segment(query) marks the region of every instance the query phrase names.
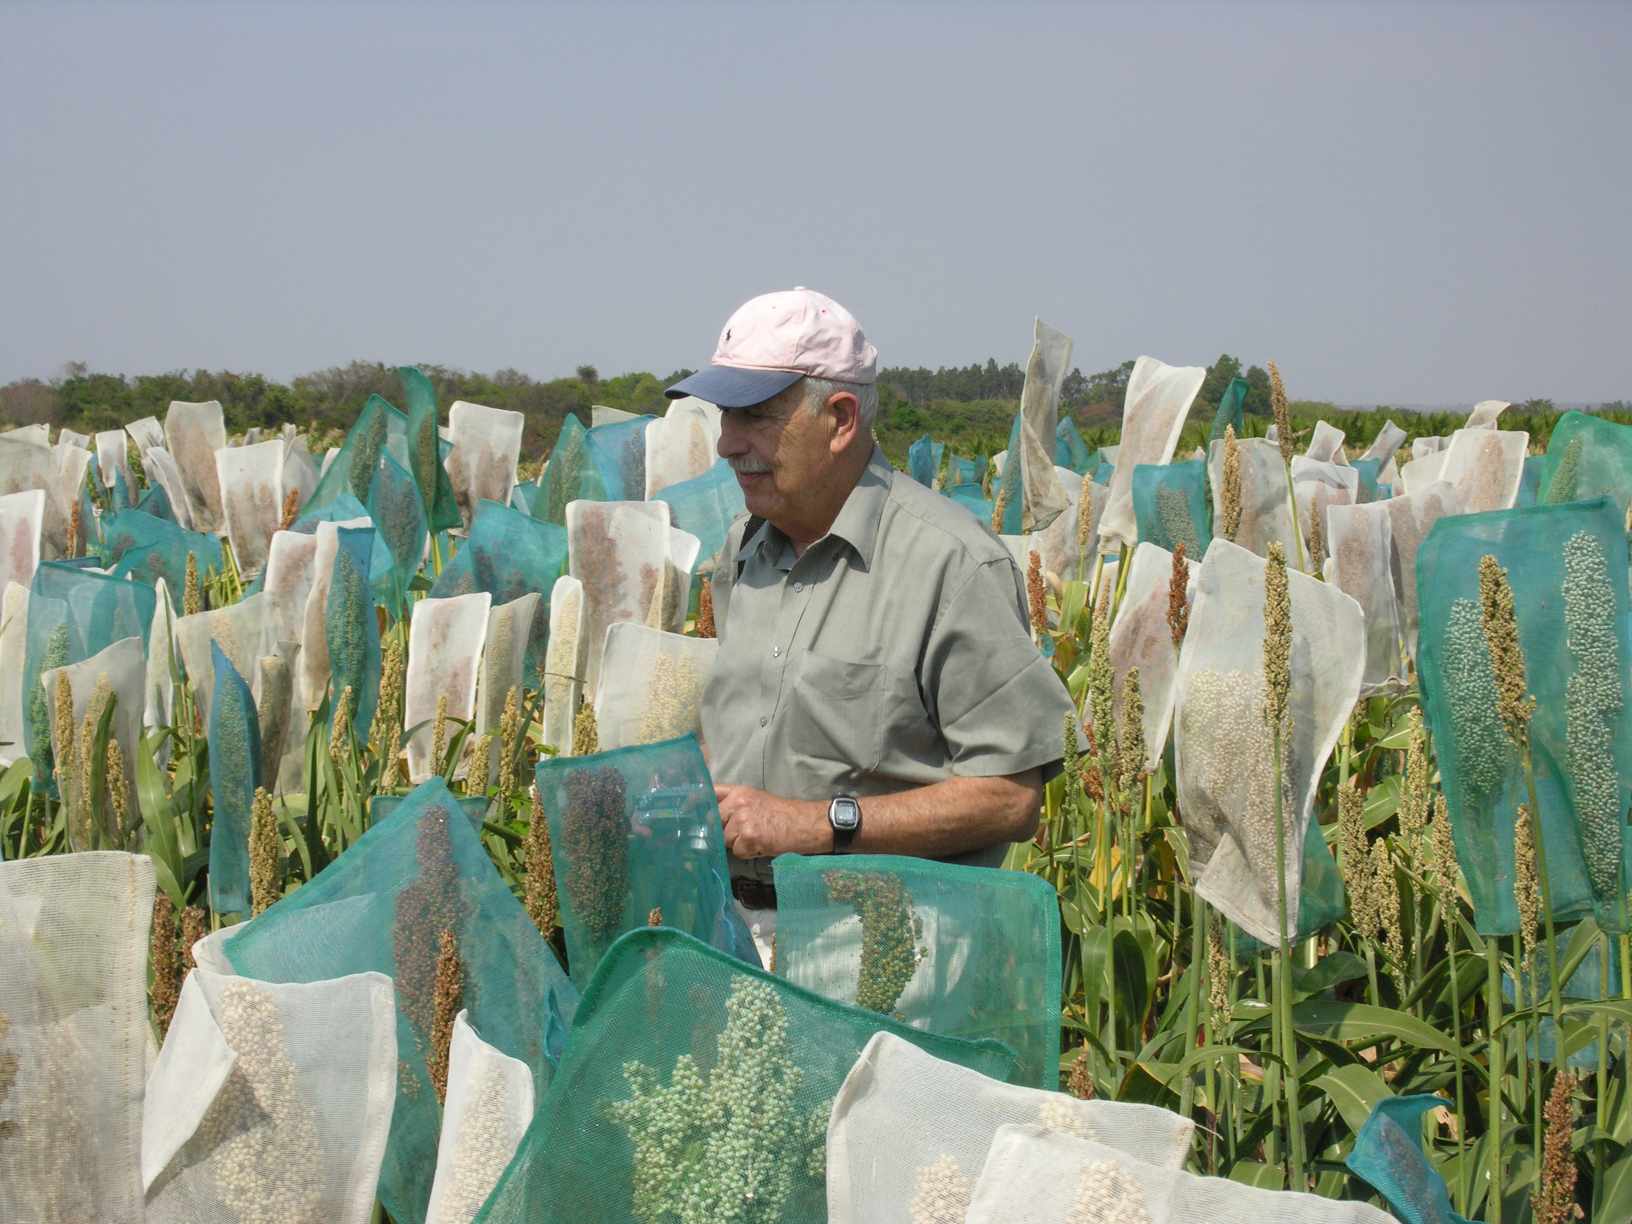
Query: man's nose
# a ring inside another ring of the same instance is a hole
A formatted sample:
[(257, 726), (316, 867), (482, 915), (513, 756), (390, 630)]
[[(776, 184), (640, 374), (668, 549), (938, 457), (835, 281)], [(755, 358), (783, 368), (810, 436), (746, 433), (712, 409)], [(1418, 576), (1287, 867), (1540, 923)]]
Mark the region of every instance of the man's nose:
[(738, 414), (729, 410), (723, 410), (721, 414), (721, 430), (716, 452), (723, 458), (727, 459), (745, 454), (747, 450), (746, 432), (740, 424)]

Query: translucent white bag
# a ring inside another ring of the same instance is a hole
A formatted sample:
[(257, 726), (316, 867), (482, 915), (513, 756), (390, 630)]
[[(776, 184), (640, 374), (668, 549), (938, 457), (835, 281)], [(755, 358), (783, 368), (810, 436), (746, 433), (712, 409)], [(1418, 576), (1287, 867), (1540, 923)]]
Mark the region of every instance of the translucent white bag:
[(446, 1099), (444, 1103), (435, 1174), (425, 1224), (470, 1224), (511, 1160), (533, 1116), (534, 1094), (532, 1074), (526, 1064), (505, 1054), (482, 1040), (468, 1022), (468, 1012), (461, 1010), (455, 1018), (450, 1045)]
[(573, 723), (581, 699), (583, 680), (587, 667), (587, 636), (583, 633), (584, 595), (582, 582), (569, 575), (563, 575), (554, 582), (551, 593), (549, 635), (543, 674), (543, 742), (564, 754), (571, 748)]
[(177, 618), (165, 580), (161, 577), (155, 581), (155, 611), (148, 640), (144, 693), (143, 726), (148, 729), (170, 726), (172, 721), (174, 678), (181, 670), (181, 658), (174, 644), (174, 623)]
[[(1282, 544), (1291, 565), (1295, 566), (1299, 553), (1288, 498), (1285, 466), (1278, 447), (1270, 440), (1250, 438), (1238, 440), (1241, 478), (1241, 520), (1234, 542), (1260, 556), (1267, 556), (1269, 545), (1275, 542)], [(1224, 440), (1210, 443), (1208, 473), (1213, 504), (1215, 540), (1224, 537), (1223, 469)]]
[(1448, 446), (1448, 439), (1440, 436), (1422, 436), (1412, 440), (1411, 449), (1411, 456), (1413, 460), (1434, 453), (1442, 452)]
[[(474, 736), (479, 737), (500, 729), (504, 709), (510, 693), (514, 688), (523, 704), (528, 683), (526, 659), (541, 598), (538, 592), (530, 592), (506, 603), (490, 608), (477, 685)], [(489, 781), (498, 772), (501, 753), (496, 747), (489, 755)]]
[(1327, 1199), (1309, 1194), (1258, 1189), (1233, 1180), (1203, 1177), (1142, 1162), (1117, 1149), (1112, 1138), (1092, 1139), (1035, 1126), (1011, 1125), (998, 1130), (969, 1206), (966, 1224), (1392, 1224), (1392, 1217), (1368, 1204)]
[(689, 733), (701, 735), (700, 701), (719, 646), (716, 639), (687, 637), (627, 621), (607, 627), (595, 707), (599, 746), (602, 751), (674, 738)]
[(225, 529), (240, 571), (245, 574), (259, 573), (266, 564), (270, 542), (281, 521), (283, 496), (283, 470), (286, 446), (280, 439), (244, 446), (219, 448), (214, 456), (221, 498)]
[(126, 489), (133, 492), (132, 477), (128, 462), (128, 439), (123, 429), (97, 432), (94, 439), (94, 447), (101, 481), (110, 489), (114, 487), (116, 476), (123, 476)]
[(54, 478), (56, 471), (55, 449), (23, 437), (0, 436), (0, 493), (14, 493), (47, 488)]
[(199, 969), (188, 975), (157, 1063), (148, 1079), (141, 1152), (148, 1224), (365, 1224), (370, 1216), (396, 1095), (396, 1028), (391, 979), (372, 972), (300, 984), (273, 984)]
[(442, 762), (433, 761), (434, 724), (441, 698), (446, 697), (446, 714), (449, 719), (470, 720), (474, 717), (478, 671), (486, 638), (492, 596), (485, 591), (451, 597), (422, 599), (414, 605), (410, 627), (408, 660), (404, 693), (404, 729), (413, 729), (406, 739), (410, 781), (416, 784), (436, 773)]
[(0, 495), (0, 590), (6, 583), (14, 582), (26, 587), (30, 584), (41, 557), (42, 536), (45, 516), (46, 494), (40, 489)]
[(164, 425), (167, 450), (179, 471), (194, 530), (218, 532), (222, 529), (222, 498), (215, 460), (215, 452), (227, 444), (222, 405), (217, 400), (198, 403), (171, 401)]
[[(1023, 573), (1029, 572), (1030, 553), (1038, 552), (1042, 571), (1061, 581), (1076, 580), (1079, 567), (1079, 552), (1077, 534), (1082, 477), (1069, 469), (1056, 467), (1055, 474), (1066, 509), (1042, 530), (1026, 534), (999, 536)], [(1110, 491), (1104, 485), (1090, 484), (1093, 501), (1093, 521), (1086, 551), (1081, 553), (1083, 578), (1089, 579), (1100, 536), (1099, 524)]]
[(1392, 575), (1392, 531), (1389, 505), (1385, 503), (1362, 505), (1334, 505), (1327, 511), (1326, 534), (1329, 555), (1324, 570), (1325, 580), (1357, 600), (1364, 614), (1365, 662), (1361, 687), (1361, 696), (1403, 687), (1406, 672), (1402, 651), (1403, 634)]
[(1419, 618), (1416, 554), (1433, 525), (1439, 518), (1462, 513), (1461, 504), (1455, 489), (1446, 482), (1434, 482), (1423, 488), (1394, 498), (1385, 503), (1390, 515), (1392, 546), (1392, 570), (1400, 611), (1401, 630), (1408, 656), (1415, 660)]
[(157, 418), (149, 416), (125, 424), (125, 431), (135, 444), (139, 456), (143, 456), (151, 447), (165, 448), (165, 440), (163, 427)]
[(39, 422), (33, 424), (0, 430), (0, 439), (8, 439), (13, 441), (29, 443), (48, 448), (51, 444), (49, 423)]
[(140, 1164), (147, 1017), (147, 957), (155, 883), (153, 863), (145, 856), (102, 852), (47, 856), (0, 864), (0, 1055), (16, 1073), (0, 1105), (0, 1220), (46, 1224), (143, 1224)]
[(1360, 458), (1379, 461), (1380, 467), (1391, 462), (1395, 454), (1406, 439), (1406, 432), (1388, 419)]
[(175, 618), (173, 629), (174, 638), (193, 697), (207, 726), (214, 685), (214, 666), (210, 648), (211, 640), (217, 642), (233, 667), (247, 683), (252, 680), (257, 659), (278, 652), (278, 642), (294, 640), (298, 630), (292, 606), (286, 600), (263, 590), (234, 605)]
[(88, 711), (100, 720), (103, 704), (110, 697), (115, 701), (109, 739), (117, 743), (125, 765), (123, 794), (115, 798), (110, 789), (113, 780), (105, 777), (102, 793), (88, 797), (80, 793), (88, 773), (81, 768), (70, 786), (76, 798), (68, 825), (69, 842), (76, 850), (92, 849), (94, 833), (88, 822), (91, 812), (87, 797), (114, 822), (121, 810), (130, 827), (101, 829), (102, 844), (126, 848), (136, 845), (138, 813), (133, 786), (145, 701), (146, 667), (141, 638), (133, 636), (115, 641), (101, 651), (77, 663), (42, 671), (40, 679), (46, 691), (48, 708), (55, 711), (58, 685), (66, 679), (71, 688), (73, 746), (59, 742), (55, 718), (51, 723), (52, 748), (55, 761), (79, 760), (84, 741), (82, 730)]
[(1012, 1123), (1029, 1123), (1104, 1142), (1157, 1168), (1177, 1169), (1183, 1166), (1194, 1125), (1182, 1116), (1154, 1106), (1095, 1100), (1081, 1101), (1061, 1093), (1009, 1085), (932, 1056), (892, 1033), (879, 1032), (869, 1040), (834, 1100), (827, 1133), (828, 1224), (961, 1224), (994, 1138)]
[(652, 420), (645, 428), (646, 457), (645, 496), (648, 501), (665, 488), (701, 476), (711, 468), (717, 459), (716, 451), (720, 430), (718, 409), (694, 397), (686, 397), (671, 402), (664, 417)]
[(284, 530), (274, 533), (269, 544), (261, 589), (285, 599), (294, 607), (304, 609), (313, 584), (318, 535)]
[(6, 585), (0, 600), (0, 766), (6, 766), (27, 754), (24, 744), (26, 709), (23, 699), (23, 685), (27, 640), (27, 614), (29, 588), (13, 582)]
[[(75, 506), (80, 501), (91, 459), (90, 451), (82, 446), (59, 442), (53, 453), (53, 474), (45, 486), (47, 498), (42, 537), (42, 555), (51, 558), (66, 557), (69, 531)], [(78, 545), (82, 554), (90, 524), (81, 524)]]
[(308, 729), (303, 705), (298, 699), (295, 681), (298, 674), (299, 642), (278, 643), (277, 653), (258, 658), (251, 684), (259, 725), (262, 767), (262, 785), (275, 794), (304, 791), (305, 787), (305, 734)]
[(1522, 482), (1524, 460), (1528, 449), (1529, 434), (1523, 431), (1499, 431), (1493, 427), (1460, 430), (1452, 436), (1439, 477), (1455, 487), (1464, 513), (1479, 513), (1513, 508)]
[[(1120, 609), (1110, 629), (1109, 654), (1113, 671), (1114, 711), (1119, 726), (1122, 717), (1126, 678), (1131, 669), (1138, 667), (1143, 712), (1142, 728), (1146, 753), (1145, 768), (1154, 772), (1163, 755), (1173, 716), (1179, 652), (1173, 644), (1168, 618), (1173, 554), (1148, 541), (1140, 543), (1134, 551)], [(1186, 602), (1193, 602), (1201, 563), (1187, 559)]]
[[(1324, 529), (1326, 511), (1334, 505), (1352, 505), (1358, 500), (1359, 474), (1354, 467), (1310, 459), (1306, 456), (1294, 456), (1292, 463), (1293, 486), (1298, 505), (1298, 524), (1304, 535), (1305, 572), (1313, 572), (1316, 522)], [(1295, 562), (1295, 557), (1290, 552), (1287, 557)]]
[(1471, 410), (1463, 429), (1482, 429), (1495, 430), (1501, 413), (1511, 405), (1504, 401), (1488, 400), (1477, 403)]
[[(1141, 464), (1166, 464), (1171, 460), (1191, 405), (1207, 374), (1204, 367), (1171, 367), (1152, 357), (1138, 357), (1126, 388), (1121, 434), (1101, 534), (1109, 548), (1132, 547), (1139, 541), (1132, 496), (1133, 468)], [(1217, 476), (1213, 481), (1217, 496)]]
[(588, 646), (586, 686), (591, 695), (596, 688), (606, 628), (613, 623), (632, 621), (675, 632), (683, 631), (692, 571), (702, 547), (696, 537), (669, 526), (669, 508), (666, 502), (593, 502), (580, 500), (568, 503), (566, 510), (570, 574), (584, 584), (584, 628)]
[(178, 525), (189, 530), (197, 529), (182, 474), (168, 450), (162, 446), (152, 446), (142, 452), (141, 463), (149, 484), (157, 487), (163, 491)]
[[(1263, 943), (1278, 941), (1278, 903), (1271, 730), (1266, 721), (1263, 674), (1265, 560), (1217, 537), (1203, 560), (1193, 611), (1180, 658), (1174, 725), (1178, 802), (1185, 819), (1198, 893)], [(1289, 702), (1291, 733), (1283, 745), (1286, 889), (1289, 933), (1295, 931), (1301, 880), (1302, 846), (1320, 773), (1358, 697), (1364, 661), (1362, 613), (1358, 604), (1339, 589), (1288, 568), (1292, 629)]]
[(1317, 420), (1305, 456), (1308, 460), (1324, 463), (1340, 463), (1346, 435), (1344, 431), (1338, 429), (1325, 420)]
[(322, 704), (328, 692), (330, 664), (325, 627), (326, 606), (338, 545), (338, 530), (342, 527), (372, 526), (372, 519), (364, 517), (336, 522), (321, 522), (316, 525), (315, 544), (311, 561), (310, 582), (301, 616), (298, 638), (301, 644), (299, 687), (303, 704), (307, 710), (314, 711)]
[(1028, 360), (1020, 403), (1020, 480), (1022, 493), (1021, 528), (1025, 534), (1043, 530), (1066, 511), (1067, 503), (1055, 474), (1054, 461), (1059, 398), (1063, 381), (1070, 369), (1071, 339), (1038, 319), (1034, 319), (1034, 341)]
[(507, 505), (515, 482), (526, 417), (520, 412), (492, 408), (460, 400), (453, 403), (449, 410), (450, 431), (453, 447), (446, 460), (446, 469), (465, 527), (469, 527), (480, 501), (486, 499)]
[(319, 478), (318, 466), (309, 453), (305, 438), (293, 429), (293, 425), (286, 425), (283, 438), (286, 448), (283, 464), (282, 487), (283, 500), (287, 500), (292, 490), (296, 494), (296, 507), (304, 505), (306, 499), (315, 488)]

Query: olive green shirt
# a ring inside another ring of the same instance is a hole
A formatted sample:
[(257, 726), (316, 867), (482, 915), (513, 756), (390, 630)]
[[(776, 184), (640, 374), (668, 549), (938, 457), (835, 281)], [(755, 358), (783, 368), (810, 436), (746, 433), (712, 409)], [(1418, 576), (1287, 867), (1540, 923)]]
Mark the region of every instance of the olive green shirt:
[[(751, 786), (783, 797), (811, 800), (893, 793), (959, 776), (1006, 776), (1041, 766), (1047, 779), (1059, 771), (1064, 716), (1073, 709), (1064, 686), (1030, 637), (1023, 579), (1007, 548), (966, 509), (892, 469), (877, 448), (828, 533), (797, 558), (787, 536), (763, 520), (746, 540), (747, 515), (732, 524), (714, 576), (714, 605), (720, 649), (701, 703), (702, 728), (716, 782)], [(732, 873), (769, 879), (768, 860), (732, 861)], [(996, 864), (1007, 847), (1001, 844), (959, 859)]]

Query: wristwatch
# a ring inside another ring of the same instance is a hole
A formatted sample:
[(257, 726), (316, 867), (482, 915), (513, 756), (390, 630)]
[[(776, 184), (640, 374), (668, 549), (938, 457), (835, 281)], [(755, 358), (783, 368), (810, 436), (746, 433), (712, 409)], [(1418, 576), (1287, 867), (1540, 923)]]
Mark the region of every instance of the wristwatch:
[(831, 800), (828, 811), (828, 819), (834, 835), (834, 853), (847, 853), (863, 822), (857, 798), (847, 795), (838, 795)]

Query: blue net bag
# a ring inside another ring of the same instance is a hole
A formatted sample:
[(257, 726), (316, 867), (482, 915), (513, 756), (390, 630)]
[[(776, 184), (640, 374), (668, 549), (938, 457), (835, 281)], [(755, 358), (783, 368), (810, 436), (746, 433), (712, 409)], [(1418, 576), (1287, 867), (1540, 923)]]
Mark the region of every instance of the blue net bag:
[(413, 479), (406, 470), (387, 454), (382, 457), (371, 484), (366, 510), (378, 533), (375, 549), (384, 546), (383, 567), (375, 567), (379, 577), (371, 574), (377, 598), (399, 616), (404, 614), (410, 584), (419, 569), (426, 550), (428, 530), (425, 508)]
[(607, 500), (645, 500), (645, 457), (646, 425), (655, 418), (640, 416), (632, 419), (593, 427), (585, 434), (585, 442), (590, 460), (596, 469)]
[(167, 519), (159, 518), (140, 510), (126, 510), (110, 514), (103, 519), (101, 557), (103, 566), (111, 568), (116, 576), (129, 576), (150, 586), (162, 577), (171, 591), (180, 592), (184, 587), (188, 556), (193, 555), (200, 579), (210, 570), (220, 571), (223, 566), (223, 553), (220, 538), (212, 534), (188, 531)]
[(1060, 419), (1056, 429), (1055, 462), (1057, 466), (1066, 467), (1080, 475), (1087, 474), (1096, 463), (1094, 451), (1090, 450), (1075, 421), (1067, 416)]
[(338, 542), (324, 614), (324, 635), (329, 657), (332, 697), (337, 704), (344, 690), (350, 688), (352, 696), (352, 720), (358, 741), (367, 740), (378, 698), (381, 668), (380, 630), (368, 577), (371, 554), (375, 544), (374, 528), (338, 528)]
[(1453, 1104), (1445, 1099), (1429, 1093), (1387, 1098), (1376, 1105), (1360, 1131), (1344, 1165), (1380, 1193), (1403, 1224), (1471, 1224), (1453, 1210), (1445, 1181), (1428, 1161), (1422, 1146), (1421, 1119), (1424, 1114)]
[(1370, 504), (1384, 499), (1383, 487), (1377, 483), (1383, 461), (1378, 459), (1357, 458), (1350, 463), (1359, 477), (1356, 494), (1356, 504)]
[(1182, 542), (1188, 557), (1200, 559), (1212, 537), (1210, 497), (1205, 462), (1196, 459), (1163, 465), (1135, 465), (1132, 483), (1132, 495), (1139, 540), (1152, 542), (1171, 552)]
[(993, 510), (990, 518), (996, 518), (998, 505), (1003, 509), (1001, 520), (993, 526), (1001, 535), (1017, 535), (1022, 533), (1024, 516), (1024, 485), (1021, 463), (1021, 443), (1022, 415), (1016, 412), (1010, 432), (1000, 478), (993, 489)]
[(485, 1040), (528, 1066), (540, 1094), (562, 1049), (578, 996), (546, 943), (498, 873), (471, 824), (440, 778), (418, 787), (318, 876), (242, 927), (223, 947), (231, 966), (245, 977), (274, 982), (313, 982), (371, 970), (387, 974), (395, 984), (399, 1069), (396, 1101), (379, 1186), (380, 1198), (395, 1221), (422, 1224), (435, 1170), (441, 1112), (428, 1069), (433, 1026), (436, 968), (444, 931), (454, 939), (463, 971), (462, 1005)]
[(576, 415), (569, 414), (564, 418), (559, 434), (547, 460), (532, 505), (533, 517), (565, 527), (565, 506), (575, 500), (610, 500), (612, 495), (590, 448), (587, 430)]
[(1209, 433), (1209, 443), (1223, 439), (1227, 429), (1233, 427), (1238, 438), (1244, 434), (1244, 401), (1249, 388), (1246, 378), (1237, 376), (1231, 380), (1220, 398)]
[(1547, 450), (1551, 471), (1539, 490), (1539, 500), (1548, 504), (1558, 504), (1604, 496), (1611, 497), (1623, 513), (1632, 494), (1632, 426), (1623, 425), (1581, 412), (1569, 412), (1562, 415), (1550, 436)]
[(554, 583), (564, 569), (567, 556), (566, 528), (485, 499), (479, 503), (466, 541), (433, 584), (430, 594), (437, 598), (482, 592), (489, 593), (496, 608), (530, 592), (538, 592), (542, 600), (533, 617), (526, 658), (527, 676), (536, 676), (541, 667), (548, 637), (549, 603)]
[(1517, 808), (1529, 800), (1521, 761), (1500, 720), (1491, 654), (1480, 628), (1480, 557), (1489, 554), (1505, 569), (1512, 589), (1525, 666), (1524, 691), (1537, 702), (1529, 724), (1539, 816), (1554, 915), (1558, 922), (1593, 914), (1605, 929), (1624, 930), (1626, 885), (1624, 834), (1632, 764), (1632, 714), (1626, 703), (1629, 670), (1627, 549), (1621, 512), (1611, 500), (1597, 500), (1444, 518), (1436, 523), (1418, 552), (1419, 648), (1424, 705), (1436, 747), (1458, 855), (1468, 883), (1478, 929), (1484, 934), (1513, 934), (1520, 922), (1514, 898), (1514, 830)]
[(435, 391), (430, 381), (416, 366), (398, 367), (407, 407), (406, 426), (407, 467), (418, 491), (429, 530), (434, 533), (460, 526), (462, 521), (452, 486), (442, 460), (447, 448), (440, 438)]
[(389, 437), (394, 434), (400, 439), (406, 435), (407, 422), (403, 414), (382, 397), (376, 394), (367, 400), (337, 453), (301, 506), (299, 517), (302, 521), (311, 520), (315, 512), (322, 511), (342, 495), (348, 493), (359, 507), (365, 504), (381, 457), (386, 451)]
[(1056, 1090), (1059, 1084), (1061, 970), (1058, 895), (1046, 879), (1027, 873), (898, 856), (858, 855), (844, 857), (780, 855), (773, 862), (777, 895), (776, 970), (791, 982), (829, 998), (883, 1014), (919, 1030), (968, 1039), (993, 1038), (1011, 1047), (1019, 1057), (1015, 1082)]
[(248, 913), (251, 907), (248, 847), (252, 805), (256, 788), (260, 785), (261, 747), (258, 717), (250, 686), (244, 681), (216, 642), (211, 642), (214, 684), (208, 722), (209, 777), (214, 814), (209, 849), (209, 903), (216, 914)]
[(973, 484), (978, 488), (982, 483), (984, 474), (989, 464), (989, 459), (983, 455), (972, 458), (963, 458), (953, 455), (948, 461), (948, 468), (945, 486), (950, 488), (955, 486)]
[(933, 441), (929, 434), (925, 434), (909, 446), (907, 472), (913, 479), (927, 488), (933, 488), (945, 451), (945, 444)]
[(544, 758), (536, 768), (537, 794), (549, 821), (555, 876), (570, 969), (575, 983), (586, 986), (602, 956), (624, 932), (649, 925), (654, 918), (758, 967), (759, 957), (732, 900), (722, 832), (711, 778), (695, 737), (685, 737), (585, 756)]
[(724, 546), (726, 535), (732, 522), (747, 510), (740, 485), (728, 463), (722, 460), (702, 475), (659, 491), (655, 499), (666, 502), (670, 506), (672, 526), (696, 536), (700, 543), (699, 562), (694, 573), (694, 586), (704, 573), (712, 572), (714, 560)]
[(672, 929), (645, 929), (623, 936), (604, 957), (574, 1020), (571, 1041), (513, 1161), (475, 1219), (486, 1224), (626, 1224), (630, 1221), (730, 1224), (827, 1224), (825, 1137), (833, 1100), (873, 1033), (890, 1031), (935, 1056), (1007, 1082), (1013, 1078), (1014, 1053), (997, 1042), (971, 1042), (931, 1035), (802, 990)]
[[(1533, 962), (1517, 981), (1505, 971), (1502, 978), (1503, 995), (1510, 1006), (1518, 1006), (1522, 988), (1523, 1005), (1545, 1009), (1549, 1000), (1554, 963), (1560, 959), (1564, 965), (1577, 964), (1560, 986), (1561, 999), (1595, 1001), (1622, 997), (1622, 976), (1618, 956), (1604, 954), (1604, 939), (1593, 924), (1584, 924), (1559, 935), (1558, 945), (1563, 957), (1556, 956), (1553, 946), (1541, 940), (1532, 952)], [(1542, 1015), (1526, 1043), (1531, 1056), (1548, 1063), (1556, 1063), (1559, 1054), (1557, 1026), (1550, 1016)], [(1589, 1028), (1593, 1038), (1568, 1051), (1564, 1064), (1573, 1072), (1595, 1071), (1603, 1058), (1596, 1024)], [(1610, 1025), (1610, 1058), (1624, 1057), (1626, 1036), (1625, 1025)], [(1576, 962), (1577, 940), (1590, 941)]]

